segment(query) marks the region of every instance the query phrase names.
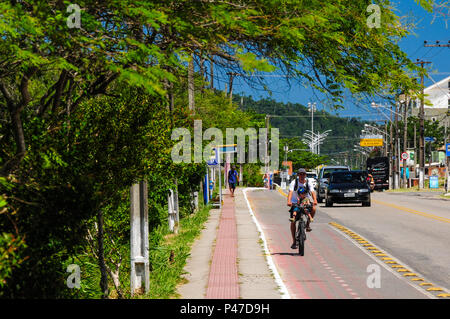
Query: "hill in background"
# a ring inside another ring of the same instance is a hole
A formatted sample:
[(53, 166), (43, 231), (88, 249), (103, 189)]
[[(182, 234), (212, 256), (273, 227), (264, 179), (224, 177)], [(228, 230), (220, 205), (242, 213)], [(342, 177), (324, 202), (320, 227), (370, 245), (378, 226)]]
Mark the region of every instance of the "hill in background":
[[(265, 114), (281, 116), (303, 116), (301, 117), (278, 117), (270, 118), (270, 126), (279, 128), (280, 134), (280, 138), (297, 138), (301, 140), (304, 132), (311, 129), (311, 115), (306, 106), (298, 103), (284, 103), (275, 101), (271, 99), (263, 99), (256, 101), (250, 96), (246, 96), (234, 95), (233, 100), (237, 105), (238, 103), (240, 110), (249, 111), (259, 114)], [(359, 143), (359, 138), (365, 122), (357, 118), (342, 118), (321, 110), (314, 112), (314, 132), (323, 132), (327, 130), (332, 130), (324, 142), (320, 147), (320, 154), (323, 155), (346, 151), (352, 151), (354, 145)]]

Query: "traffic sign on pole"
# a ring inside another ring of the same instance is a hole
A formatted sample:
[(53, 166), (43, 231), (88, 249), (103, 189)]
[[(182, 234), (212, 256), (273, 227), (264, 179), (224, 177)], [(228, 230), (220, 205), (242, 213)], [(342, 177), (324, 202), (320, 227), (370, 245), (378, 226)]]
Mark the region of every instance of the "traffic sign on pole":
[(403, 152), (401, 155), (401, 157), (403, 160), (407, 160), (408, 158), (408, 153), (407, 152)]

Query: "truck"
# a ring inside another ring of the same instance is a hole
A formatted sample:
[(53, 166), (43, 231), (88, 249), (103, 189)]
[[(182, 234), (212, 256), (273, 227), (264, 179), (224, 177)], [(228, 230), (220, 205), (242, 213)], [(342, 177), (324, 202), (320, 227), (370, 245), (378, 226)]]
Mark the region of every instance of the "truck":
[(366, 162), (367, 173), (372, 175), (374, 180), (375, 185), (374, 189), (380, 190), (384, 190), (389, 189), (389, 157), (375, 157), (373, 158), (368, 158)]

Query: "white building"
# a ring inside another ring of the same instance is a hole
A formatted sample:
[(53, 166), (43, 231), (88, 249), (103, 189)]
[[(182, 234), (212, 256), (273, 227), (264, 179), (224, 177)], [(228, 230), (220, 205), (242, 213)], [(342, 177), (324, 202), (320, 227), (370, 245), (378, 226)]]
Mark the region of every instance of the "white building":
[[(448, 114), (450, 110), (450, 76), (443, 79), (424, 89), (425, 96), (424, 115), (425, 120), (440, 121), (440, 125), (444, 125), (444, 120)], [(417, 116), (419, 112), (420, 106), (420, 100), (418, 99), (413, 104), (412, 111), (412, 115)]]

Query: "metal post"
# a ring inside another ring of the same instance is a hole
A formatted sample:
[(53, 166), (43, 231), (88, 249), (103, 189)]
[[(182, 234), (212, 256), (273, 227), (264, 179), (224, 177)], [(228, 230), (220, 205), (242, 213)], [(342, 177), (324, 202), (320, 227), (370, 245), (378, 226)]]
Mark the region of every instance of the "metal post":
[(146, 181), (142, 181), (133, 185), (130, 190), (130, 245), (131, 273), (130, 278), (131, 294), (132, 296), (140, 290), (144, 281), (145, 287), (145, 293), (149, 292), (150, 283), (149, 278), (149, 256), (148, 252), (149, 248), (148, 233), (148, 202), (147, 195), (148, 193)]
[(398, 121), (398, 107), (399, 99), (397, 96), (395, 104), (395, 112), (394, 110), (395, 118), (395, 139), (394, 144), (395, 142), (394, 149), (395, 158), (394, 179), (394, 189), (398, 189), (399, 183), (399, 172), (400, 168), (398, 163), (400, 162), (398, 158), (399, 158), (398, 149), (399, 151), (399, 142)]
[[(206, 181), (205, 185), (206, 189), (206, 205), (209, 201), (209, 192), (210, 194), (209, 186), (210, 180), (209, 167), (207, 167), (206, 170)], [(196, 209), (198, 209), (198, 195), (197, 198), (197, 205)]]

